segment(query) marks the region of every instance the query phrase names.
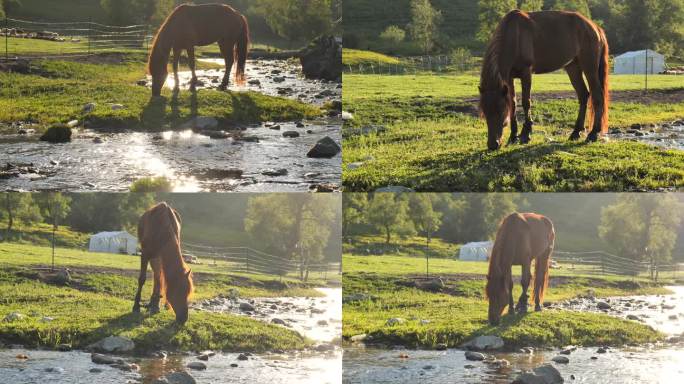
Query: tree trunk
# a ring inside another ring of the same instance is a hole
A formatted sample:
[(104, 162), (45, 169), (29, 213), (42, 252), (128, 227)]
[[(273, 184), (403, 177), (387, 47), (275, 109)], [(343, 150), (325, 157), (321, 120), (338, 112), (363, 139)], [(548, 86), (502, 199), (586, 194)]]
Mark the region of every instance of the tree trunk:
[(390, 244), (391, 234), (390, 227), (388, 226), (386, 226), (386, 244), (388, 245)]

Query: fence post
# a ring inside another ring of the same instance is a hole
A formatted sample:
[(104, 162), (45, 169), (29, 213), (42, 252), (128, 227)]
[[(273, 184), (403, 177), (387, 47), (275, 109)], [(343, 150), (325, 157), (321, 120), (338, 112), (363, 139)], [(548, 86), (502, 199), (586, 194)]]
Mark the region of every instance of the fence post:
[(5, 18), (5, 60), (8, 60), (8, 44), (9, 34), (8, 19), (6, 15)]
[(88, 44), (88, 53), (90, 56), (91, 52), (91, 48), (92, 30), (92, 23), (91, 25), (92, 18), (91, 18), (88, 24), (87, 34)]

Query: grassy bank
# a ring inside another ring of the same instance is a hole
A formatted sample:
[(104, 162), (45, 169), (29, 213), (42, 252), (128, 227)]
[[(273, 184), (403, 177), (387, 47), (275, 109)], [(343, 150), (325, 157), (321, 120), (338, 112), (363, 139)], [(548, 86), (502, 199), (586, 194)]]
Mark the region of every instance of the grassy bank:
[[(343, 100), (346, 110), (354, 114), (354, 121), (346, 128), (343, 159), (343, 183), (348, 191), (371, 191), (386, 185), (401, 185), (424, 191), (612, 191), (657, 190), (663, 188), (679, 189), (684, 183), (684, 151), (664, 150), (645, 144), (627, 141), (588, 144), (567, 142), (577, 114), (578, 104), (565, 74), (537, 75), (533, 81), (533, 119), (536, 123), (531, 144), (525, 146), (513, 145), (494, 152), (486, 150), (486, 125), (477, 115), (477, 86), (479, 79), (475, 76), (418, 75), (412, 76), (345, 75)], [(684, 80), (671, 76), (657, 75), (649, 78), (649, 93), (644, 95), (637, 90), (643, 89), (643, 78), (632, 76), (612, 76), (613, 99), (610, 114), (610, 126), (616, 128), (625, 128), (635, 124), (665, 123), (684, 117)], [(383, 125), (385, 132), (353, 133), (358, 126)], [(362, 163), (352, 168), (346, 168), (351, 163)]]
[[(142, 353), (160, 349), (187, 351), (210, 349), (228, 351), (252, 351), (257, 352), (302, 349), (310, 342), (297, 333), (282, 327), (254, 320), (248, 317), (191, 310), (188, 323), (182, 328), (173, 327), (173, 313), (167, 310), (151, 317), (145, 310), (140, 314), (132, 314), (133, 297), (137, 287), (137, 271), (139, 259), (133, 256), (91, 253), (75, 250), (57, 249), (57, 267), (70, 267), (72, 280), (65, 286), (55, 283), (47, 270), (37, 268), (50, 264), (50, 248), (2, 243), (0, 249), (0, 319), (14, 311), (26, 316), (18, 321), (0, 322), (0, 342), (6, 344), (21, 344), (31, 347), (53, 347), (62, 343), (69, 343), (75, 348), (82, 348), (102, 338), (113, 334), (131, 338), (136, 344), (136, 352)], [(199, 301), (237, 290), (242, 298), (259, 297), (320, 296), (319, 292), (312, 288), (313, 284), (301, 284), (292, 279), (252, 274), (230, 274), (230, 270), (206, 265), (193, 265), (195, 293), (190, 301)], [(148, 280), (143, 290), (143, 304), (150, 298), (153, 281), (148, 271)], [(45, 316), (54, 319), (46, 321)]]
[[(445, 288), (439, 292), (430, 291), (415, 284), (411, 276), (425, 272), (405, 268), (389, 274), (390, 267), (367, 266), (360, 262), (361, 257), (344, 257), (345, 274), (343, 278), (345, 296), (360, 293), (368, 294), (370, 299), (348, 302), (343, 305), (344, 317), (343, 336), (347, 338), (360, 334), (368, 334), (373, 343), (413, 347), (432, 348), (442, 343), (454, 348), (477, 335), (497, 335), (503, 338), (508, 349), (526, 346), (544, 347), (570, 345), (618, 345), (651, 342), (661, 339), (661, 334), (642, 324), (605, 315), (554, 310), (549, 310), (525, 315), (503, 316), (501, 325), (492, 328), (487, 321), (488, 306), (484, 293), (485, 278), (474, 270), (450, 271), (458, 276), (445, 276)], [(550, 302), (568, 299), (592, 290), (596, 297), (665, 293), (665, 289), (658, 285), (628, 280), (616, 276), (611, 278), (566, 277), (552, 281), (545, 300)], [(390, 326), (385, 323), (391, 318), (403, 318), (405, 323)], [(394, 266), (404, 266), (400, 260), (388, 260)], [(522, 290), (517, 283), (514, 292), (516, 299)], [(446, 260), (435, 260), (436, 265)]]
[(424, 237), (413, 236), (404, 238), (393, 238), (390, 244), (386, 244), (384, 235), (367, 235), (365, 236), (355, 236), (352, 242), (347, 242), (343, 243), (343, 253), (362, 255), (367, 254), (375, 255), (382, 254), (390, 254), (398, 256), (411, 256), (414, 258), (422, 258), (426, 257), (435, 258), (454, 258), (459, 254), (460, 245), (447, 242), (439, 238), (432, 238), (428, 246)]
[[(151, 91), (146, 87), (140, 86), (135, 83), (145, 77), (144, 57), (137, 55), (110, 55), (101, 57), (101, 63), (64, 61), (32, 61), (30, 74), (0, 72), (0, 123), (27, 121), (36, 123), (43, 127), (76, 119), (87, 122), (89, 126), (94, 127), (160, 130), (175, 126), (196, 115), (216, 117), (222, 124), (293, 120), (317, 116), (322, 112), (318, 108), (284, 98), (268, 96), (254, 92), (222, 92), (215, 90), (181, 91), (175, 96), (170, 89), (163, 89), (162, 98), (151, 98)], [(93, 112), (87, 114), (82, 111), (85, 104), (92, 102), (98, 104)], [(114, 110), (110, 107), (115, 104), (121, 104), (125, 108)]]

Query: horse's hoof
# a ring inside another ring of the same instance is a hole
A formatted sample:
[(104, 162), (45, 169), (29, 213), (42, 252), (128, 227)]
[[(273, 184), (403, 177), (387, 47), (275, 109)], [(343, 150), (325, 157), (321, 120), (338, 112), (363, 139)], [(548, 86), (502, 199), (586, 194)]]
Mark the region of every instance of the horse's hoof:
[(138, 306), (134, 306), (132, 310), (132, 313), (140, 313), (140, 307)]
[(537, 305), (536, 307), (535, 305), (535, 312), (540, 312), (542, 311), (542, 307)]
[(591, 133), (587, 136), (586, 141), (588, 143), (596, 142), (598, 139), (598, 135), (593, 133)]
[(579, 140), (581, 136), (579, 131), (573, 131), (569, 138), (569, 140), (574, 141)]
[(520, 144), (526, 144), (530, 143), (531, 140), (529, 136), (520, 136)]
[(519, 137), (517, 136), (511, 136), (508, 141), (508, 145), (512, 145), (518, 143), (519, 139)]

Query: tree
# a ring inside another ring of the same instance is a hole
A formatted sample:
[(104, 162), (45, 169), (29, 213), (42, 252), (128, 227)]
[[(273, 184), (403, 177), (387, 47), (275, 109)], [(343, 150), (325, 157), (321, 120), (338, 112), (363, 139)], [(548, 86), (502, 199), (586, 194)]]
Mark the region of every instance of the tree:
[(385, 243), (390, 244), (392, 233), (404, 233), (409, 232), (408, 223), (410, 220), (408, 216), (408, 205), (406, 200), (399, 195), (392, 193), (375, 193), (372, 197), (368, 209), (367, 219), (370, 225), (385, 234)]
[(480, 25), (477, 35), (477, 39), (481, 42), (487, 43), (490, 39), (498, 24), (505, 14), (517, 7), (517, 3), (516, 0), (478, 0), (479, 10), (479, 16), (478, 16)]
[(527, 12), (541, 11), (545, 2), (542, 0), (519, 0), (518, 3), (518, 9)]
[(556, 10), (567, 11), (571, 11), (578, 12), (588, 18), (591, 18), (591, 13), (588, 5), (587, 0), (556, 0), (553, 5), (551, 9)]
[(351, 234), (353, 228), (365, 222), (365, 217), (368, 206), (368, 197), (366, 193), (345, 193), (343, 196), (343, 204), (342, 208), (343, 220), (343, 232), (342, 234), (345, 239)]
[(416, 229), (424, 234), (426, 238), (426, 243), (429, 247), (431, 236), (440, 228), (442, 214), (434, 210), (433, 203), (434, 195), (429, 193), (412, 193), (409, 198), (409, 215)]
[[(249, 198), (244, 224), (246, 231), (255, 242), (263, 245), (266, 252), (295, 261), (299, 269), (300, 279), (306, 281), (313, 263), (321, 261), (323, 257), (323, 251), (329, 242), (336, 214), (336, 208), (339, 204), (334, 204), (330, 197), (325, 195), (293, 194), (266, 194)], [(289, 266), (286, 262), (278, 264), (274, 259), (269, 267), (273, 272), (286, 273)]]
[(106, 12), (111, 23), (115, 25), (124, 25), (144, 23), (160, 24), (173, 9), (175, 5), (174, 0), (101, 0), (101, 6)]
[(442, 20), (442, 12), (433, 8), (429, 0), (411, 0), (410, 6), (411, 10), (411, 22), (409, 25), (409, 29), (412, 39), (418, 43), (424, 53), (428, 54), (433, 48), (435, 39), (437, 38), (439, 25)]
[(70, 211), (71, 198), (59, 192), (47, 192), (45, 193), (37, 194), (35, 199), (39, 206), (42, 212), (42, 216), (46, 221), (48, 223), (53, 225), (53, 230), (56, 230), (58, 225), (67, 217)]
[(330, 0), (255, 0), (250, 12), (258, 15), (264, 18), (271, 30), (280, 36), (294, 41), (298, 41), (304, 39), (308, 40), (331, 31), (333, 27), (333, 5)]
[(380, 34), (380, 38), (392, 44), (399, 44), (405, 40), (406, 32), (399, 27), (395, 25), (390, 25)]
[(599, 236), (616, 250), (619, 256), (630, 259), (636, 262), (645, 261), (649, 263), (652, 278), (657, 279), (659, 266), (670, 261), (677, 237), (677, 229), (681, 220), (678, 214), (682, 207), (673, 195), (656, 195), (624, 194), (619, 197), (615, 203), (602, 209)]
[(5, 239), (9, 239), (13, 229), (20, 220), (26, 223), (32, 223), (41, 219), (40, 212), (38, 206), (34, 204), (32, 195), (28, 193), (6, 192), (0, 196), (3, 212), (7, 222)]

